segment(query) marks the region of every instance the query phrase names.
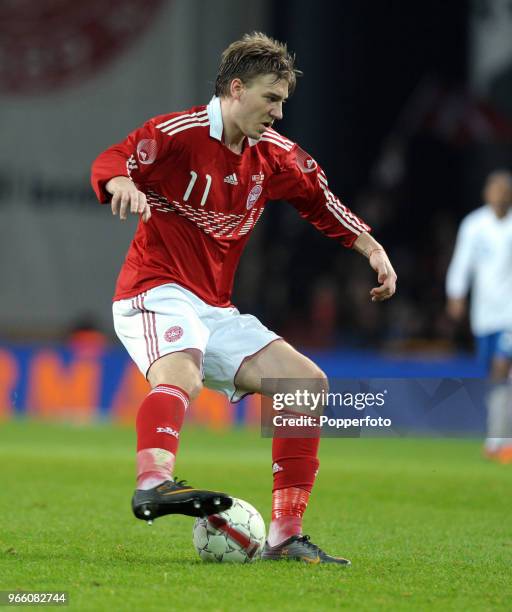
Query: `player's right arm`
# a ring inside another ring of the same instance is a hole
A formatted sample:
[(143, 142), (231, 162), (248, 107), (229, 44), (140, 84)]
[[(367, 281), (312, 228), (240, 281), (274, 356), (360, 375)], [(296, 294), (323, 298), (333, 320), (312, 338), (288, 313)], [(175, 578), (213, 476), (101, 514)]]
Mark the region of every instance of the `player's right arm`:
[(99, 155), (93, 163), (92, 167), (91, 182), (98, 199), (102, 203), (110, 203), (113, 216), (118, 214), (121, 220), (126, 219), (129, 213), (142, 215), (142, 221), (147, 222), (151, 216), (151, 211), (144, 192), (144, 187), (146, 183), (157, 180), (162, 168), (162, 163), (168, 159), (171, 152), (172, 140), (156, 127), (164, 117), (160, 116), (150, 120), (141, 127), (135, 130), (123, 141), (110, 147)]
[(467, 295), (469, 291), (472, 275), (474, 246), (473, 241), (473, 225), (470, 218), (466, 218), (462, 222), (458, 232), (453, 255), (447, 271), (446, 284), (447, 303), (446, 308), (447, 313), (454, 321), (460, 321), (465, 315), (467, 308)]

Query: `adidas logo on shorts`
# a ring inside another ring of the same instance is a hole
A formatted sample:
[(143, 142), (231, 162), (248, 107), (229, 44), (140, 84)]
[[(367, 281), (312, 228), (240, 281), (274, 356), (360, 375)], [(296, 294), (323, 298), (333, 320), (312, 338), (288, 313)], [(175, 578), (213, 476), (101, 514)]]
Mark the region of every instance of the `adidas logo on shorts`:
[(284, 471), (284, 468), (277, 463), (273, 463), (272, 469), (272, 473), (274, 474), (281, 471)]

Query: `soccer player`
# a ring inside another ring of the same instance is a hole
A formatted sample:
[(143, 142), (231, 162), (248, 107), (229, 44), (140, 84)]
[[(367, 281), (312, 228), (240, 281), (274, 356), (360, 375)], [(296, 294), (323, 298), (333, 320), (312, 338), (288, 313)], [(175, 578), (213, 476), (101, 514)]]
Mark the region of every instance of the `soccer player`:
[[(215, 491), (193, 489), (172, 478), (180, 431), (189, 401), (197, 396), (203, 385), (225, 393), (232, 402), (249, 393), (260, 393), (262, 377), (309, 379), (327, 389), (326, 375), (311, 361), (249, 314), (241, 314), (231, 302), (233, 280), (240, 255), (268, 200), (288, 200), (301, 215), (325, 235), (364, 255), (377, 274), (378, 285), (368, 293), (375, 303), (389, 298), (395, 293), (396, 275), (383, 247), (368, 233), (370, 228), (331, 192), (325, 174), (311, 156), (272, 127), (283, 115), (283, 106), (294, 89), (298, 72), (286, 46), (256, 31), (231, 44), (223, 53), (212, 100), (208, 104), (152, 118), (123, 141), (101, 153), (92, 166), (92, 183), (100, 203), (110, 203), (112, 213), (125, 220), (130, 212), (141, 217), (117, 282), (113, 306), (115, 331), (152, 388), (137, 414), (137, 488), (131, 504), (136, 517), (146, 521), (172, 512), (201, 517), (230, 507), (231, 497)], [(328, 555), (302, 534), (302, 520), (319, 465), (318, 456), (319, 436), (311, 438), (274, 438), (272, 448), (273, 485), (271, 525), (262, 558), (348, 564), (348, 560)]]
[(446, 283), (447, 303), (447, 313), (458, 322), (464, 317), (467, 307), (467, 294), (471, 290), (470, 324), (476, 341), (478, 359), (490, 374), (492, 386), (487, 398), (488, 430), (483, 452), (487, 457), (505, 463), (512, 463), (512, 397), (509, 377), (512, 354), (512, 174), (504, 170), (497, 170), (488, 175), (483, 192), (485, 204), (472, 212), (464, 218), (460, 226), (452, 259), (448, 270)]

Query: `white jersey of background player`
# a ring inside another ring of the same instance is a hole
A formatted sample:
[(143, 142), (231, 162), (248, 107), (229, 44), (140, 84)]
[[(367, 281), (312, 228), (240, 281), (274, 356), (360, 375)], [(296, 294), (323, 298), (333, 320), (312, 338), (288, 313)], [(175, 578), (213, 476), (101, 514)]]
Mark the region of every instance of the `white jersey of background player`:
[(446, 290), (448, 298), (447, 311), (454, 320), (462, 320), (467, 308), (467, 296), (471, 290), (470, 318), (471, 328), (475, 337), (479, 359), (486, 367), (496, 385), (488, 396), (488, 438), (486, 442), (487, 455), (505, 462), (512, 462), (512, 440), (505, 437), (512, 435), (512, 405), (509, 386), (504, 384), (509, 373), (512, 357), (512, 173), (500, 170), (491, 173), (486, 180), (483, 196), (486, 204), (465, 217), (460, 226), (453, 256), (447, 275)]

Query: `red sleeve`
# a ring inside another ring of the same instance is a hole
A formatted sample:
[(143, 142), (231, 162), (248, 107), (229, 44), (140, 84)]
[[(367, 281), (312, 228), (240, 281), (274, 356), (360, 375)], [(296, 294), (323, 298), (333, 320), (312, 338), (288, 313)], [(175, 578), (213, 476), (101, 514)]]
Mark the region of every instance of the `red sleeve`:
[(325, 173), (318, 165), (315, 160), (299, 147), (295, 145), (283, 158), (280, 164), (280, 171), (272, 176), (267, 187), (269, 199), (283, 199), (289, 201), (298, 211), (300, 215), (325, 235), (342, 243), (345, 247), (350, 248), (359, 235), (363, 232), (370, 232), (371, 228), (352, 212), (330, 191)]
[(156, 178), (163, 161), (167, 159), (171, 153), (172, 140), (156, 126), (166, 119), (173, 115), (165, 115), (148, 120), (142, 127), (131, 132), (125, 140), (110, 147), (99, 155), (92, 164), (91, 179), (92, 186), (100, 203), (110, 202), (111, 196), (105, 189), (106, 183), (115, 176), (125, 176), (131, 179), (137, 184), (142, 184)]

